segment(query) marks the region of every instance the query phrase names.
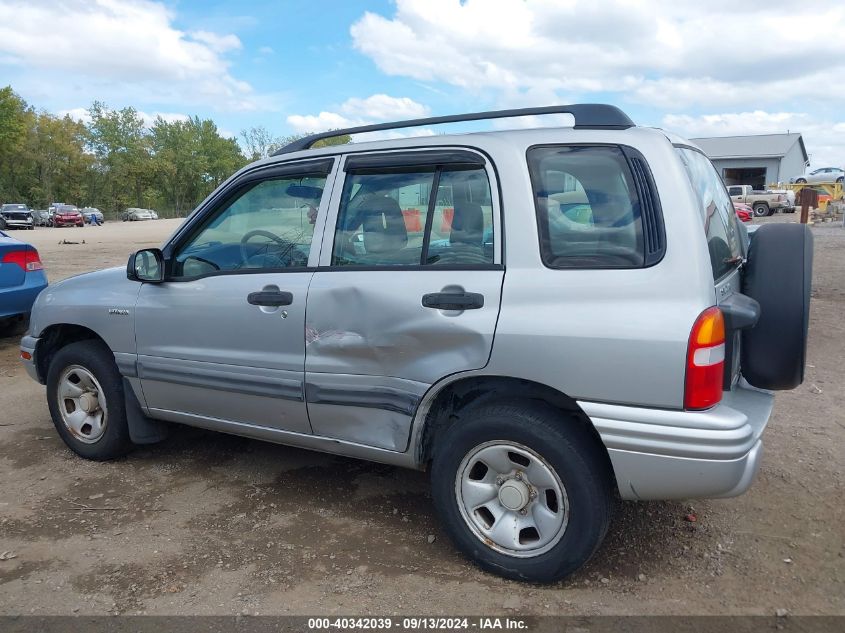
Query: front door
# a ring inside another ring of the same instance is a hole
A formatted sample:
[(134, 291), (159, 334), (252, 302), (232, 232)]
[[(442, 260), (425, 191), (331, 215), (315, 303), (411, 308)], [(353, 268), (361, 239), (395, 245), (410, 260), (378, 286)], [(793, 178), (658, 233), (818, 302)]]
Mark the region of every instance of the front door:
[(329, 166), (291, 173), (291, 166), (234, 184), (232, 193), (217, 197), (222, 201), (179, 233), (172, 248), (166, 250), (168, 274), (164, 283), (142, 285), (136, 309), (136, 332), (139, 376), (147, 405), (155, 417), (188, 423), (228, 423), (253, 425), (303, 433), (311, 433), (304, 398), (304, 332), (307, 289), (313, 274), (309, 268), (309, 257), (316, 265), (319, 243), (311, 252), (315, 220), (326, 186)]
[(450, 374), (485, 367), (492, 348), (504, 272), (500, 257), (498, 201), (491, 196), (492, 171), (481, 156), (468, 151), (416, 152), (346, 158), (343, 191), (336, 190), (323, 244), (320, 266), (309, 288), (306, 328), (306, 394), (310, 420), (315, 434), (396, 451), (406, 450), (412, 418), (420, 399), (432, 384)]

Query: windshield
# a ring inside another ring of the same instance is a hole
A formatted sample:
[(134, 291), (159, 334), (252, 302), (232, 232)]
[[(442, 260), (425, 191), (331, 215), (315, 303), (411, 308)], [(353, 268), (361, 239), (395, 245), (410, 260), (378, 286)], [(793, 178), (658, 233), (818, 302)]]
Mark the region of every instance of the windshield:
[(731, 200), (721, 179), (710, 161), (703, 153), (687, 148), (677, 148), (690, 182), (701, 206), (713, 273), (714, 280), (718, 280), (741, 264), (743, 252), (736, 214)]

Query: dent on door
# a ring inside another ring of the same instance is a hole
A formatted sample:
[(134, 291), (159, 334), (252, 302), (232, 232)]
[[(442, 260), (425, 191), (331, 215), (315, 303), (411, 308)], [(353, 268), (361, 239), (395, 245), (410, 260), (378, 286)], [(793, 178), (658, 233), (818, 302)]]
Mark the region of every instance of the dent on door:
[[(401, 273), (356, 271), (318, 273), (313, 280), (309, 292), (306, 332), (306, 399), (314, 433), (392, 450), (405, 450), (413, 415), (420, 400), (431, 385), (449, 374), (484, 367), (489, 359), (497, 317), (502, 273), (498, 271), (429, 271)], [(471, 293), (484, 296), (483, 306), (477, 309), (445, 310), (423, 306), (423, 296), (432, 293)], [(462, 284), (452, 282), (458, 275)]]

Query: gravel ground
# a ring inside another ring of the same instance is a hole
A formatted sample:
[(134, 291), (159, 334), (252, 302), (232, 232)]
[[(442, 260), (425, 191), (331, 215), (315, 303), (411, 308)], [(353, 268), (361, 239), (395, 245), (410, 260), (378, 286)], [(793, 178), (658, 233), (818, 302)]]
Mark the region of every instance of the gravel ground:
[[(0, 336), (0, 596), (0, 614), (234, 614), (620, 614), (773, 614), (782, 608), (793, 614), (845, 614), (845, 512), (842, 504), (845, 419), (842, 394), (845, 353), (845, 229), (828, 224), (814, 227), (816, 253), (807, 378), (800, 388), (779, 395), (765, 439), (765, 454), (760, 474), (750, 491), (737, 499), (687, 502), (619, 503), (607, 541), (585, 568), (564, 582), (544, 587), (511, 582), (480, 572), (455, 552), (434, 518), (426, 474), (184, 428), (178, 429), (167, 441), (111, 463), (89, 463), (70, 454), (54, 432), (41, 386), (30, 380), (17, 360), (20, 329)], [(42, 229), (19, 235), (38, 246), (52, 282), (84, 271), (124, 264), (129, 250), (160, 243), (179, 223), (163, 220), (72, 229)], [(762, 221), (794, 221), (796, 216), (776, 216)], [(86, 244), (58, 244), (62, 239)]]

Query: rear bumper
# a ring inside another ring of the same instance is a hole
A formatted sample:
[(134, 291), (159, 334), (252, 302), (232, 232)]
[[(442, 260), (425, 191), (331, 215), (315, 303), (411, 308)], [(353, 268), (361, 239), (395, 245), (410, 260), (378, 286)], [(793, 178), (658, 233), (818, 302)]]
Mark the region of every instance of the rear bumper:
[(47, 280), (42, 271), (26, 272), (23, 285), (0, 289), (0, 318), (4, 318), (29, 313), (35, 300), (40, 292), (47, 286)]
[(730, 392), (726, 392), (721, 403), (709, 410), (698, 412), (648, 409), (583, 402), (579, 404), (593, 422), (607, 448), (614, 470), (620, 495), (625, 499), (654, 500), (729, 497), (741, 494), (750, 486), (758, 469), (762, 455), (761, 436), (771, 414), (774, 397), (771, 392), (756, 389), (743, 381)]

